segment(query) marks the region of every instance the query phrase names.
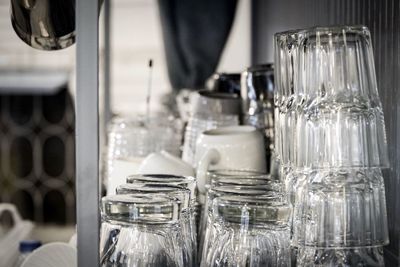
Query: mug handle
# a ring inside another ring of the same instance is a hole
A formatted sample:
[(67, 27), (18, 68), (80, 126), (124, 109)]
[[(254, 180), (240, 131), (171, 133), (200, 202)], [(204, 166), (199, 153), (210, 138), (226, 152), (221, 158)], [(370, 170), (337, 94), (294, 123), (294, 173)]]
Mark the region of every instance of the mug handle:
[(1, 203), (0, 206), (0, 216), (5, 212), (10, 212), (11, 215), (13, 220), (14, 226), (15, 226), (21, 223), (22, 221), (22, 219), (15, 205), (8, 203)]
[(207, 178), (207, 172), (210, 164), (214, 164), (218, 163), (220, 159), (220, 155), (218, 151), (216, 149), (210, 148), (212, 149), (207, 150), (201, 158), (198, 164), (196, 174), (198, 189), (201, 194), (205, 194), (206, 190), (205, 186), (208, 183)]

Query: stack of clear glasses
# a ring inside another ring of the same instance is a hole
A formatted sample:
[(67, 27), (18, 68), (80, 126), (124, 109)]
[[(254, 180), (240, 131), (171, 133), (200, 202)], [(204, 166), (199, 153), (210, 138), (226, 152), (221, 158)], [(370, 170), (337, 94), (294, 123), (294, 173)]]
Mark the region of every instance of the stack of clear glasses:
[(183, 232), (179, 225), (179, 212), (181, 209), (179, 200), (174, 198), (163, 196), (149, 196), (146, 194), (130, 194), (126, 195), (113, 195), (102, 198), (102, 216), (101, 239), (100, 243), (102, 248), (100, 266), (104, 267), (131, 266), (168, 266), (172, 267), (179, 266), (187, 266), (183, 256), (187, 253), (184, 247), (184, 241), (185, 237)]
[(145, 157), (154, 152), (158, 152), (164, 150), (176, 156), (180, 156), (180, 151), (182, 136), (182, 124), (180, 120), (170, 116), (160, 115), (161, 116), (147, 118), (144, 116), (138, 116), (137, 118), (117, 117), (113, 119), (108, 129), (108, 142), (104, 166), (104, 175), (103, 179), (107, 189), (107, 194), (114, 194), (116, 187), (120, 184), (124, 183), (126, 176), (137, 172), (141, 163)]
[(211, 182), (207, 189), (207, 197), (204, 214), (205, 216), (201, 226), (202, 232), (200, 247), (201, 266), (205, 267), (214, 266), (290, 266), (290, 227), (291, 207), (287, 204), (286, 197), (279, 182), (270, 180), (269, 176), (245, 171), (215, 171), (210, 174)]
[(171, 266), (176, 267), (197, 266), (196, 260), (197, 256), (196, 229), (194, 217), (195, 187), (195, 179), (191, 177), (186, 177), (163, 175), (135, 175), (127, 177), (127, 184), (120, 185), (116, 190), (116, 195), (104, 197), (102, 201), (101, 260), (101, 266)]
[(343, 27), (315, 28), (279, 33), (275, 35), (275, 54), (277, 89), (275, 96), (276, 132), (276, 153), (281, 165), (281, 174), (284, 178), (289, 200), (294, 206), (294, 213), (292, 225), (292, 245), (298, 249), (297, 266), (383, 266), (382, 246), (389, 244), (388, 235), (384, 183), (381, 169), (388, 167), (387, 148), (383, 112), (377, 89), (371, 40), (369, 30), (362, 26), (345, 26)]

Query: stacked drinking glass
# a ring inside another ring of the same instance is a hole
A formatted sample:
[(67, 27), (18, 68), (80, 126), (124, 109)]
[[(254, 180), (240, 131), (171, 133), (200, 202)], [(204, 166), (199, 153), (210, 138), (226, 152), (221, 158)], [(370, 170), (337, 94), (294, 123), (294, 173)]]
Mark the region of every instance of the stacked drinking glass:
[(297, 258), (297, 266), (383, 266), (382, 247), (388, 243), (388, 235), (384, 183), (381, 169), (388, 167), (387, 148), (383, 112), (377, 89), (371, 40), (369, 30), (362, 26), (345, 26), (341, 27), (315, 28), (279, 33), (275, 35), (276, 92), (275, 96), (276, 140), (275, 148), (290, 201), (294, 206), (294, 214), (292, 224), (292, 246), (298, 249)]
[(223, 170), (210, 172), (210, 183), (207, 190), (207, 197), (201, 225), (201, 267), (233, 266), (276, 267), (280, 266), (285, 267), (290, 266), (290, 224), (291, 208), (288, 204), (279, 182), (271, 180), (264, 174), (245, 171)]
[(116, 194), (102, 198), (101, 256), (101, 267), (131, 266), (156, 267), (162, 266), (171, 267), (178, 267), (197, 266), (196, 260), (197, 254), (196, 229), (194, 217), (195, 189), (195, 178), (166, 175), (135, 175), (127, 177), (127, 184), (120, 185), (116, 190)]

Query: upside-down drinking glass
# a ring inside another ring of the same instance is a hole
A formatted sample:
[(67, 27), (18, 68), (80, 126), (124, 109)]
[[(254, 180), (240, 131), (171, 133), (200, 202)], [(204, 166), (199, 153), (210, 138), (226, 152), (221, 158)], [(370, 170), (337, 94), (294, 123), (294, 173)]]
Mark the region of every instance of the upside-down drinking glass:
[[(205, 203), (202, 215), (202, 218), (200, 228), (201, 229), (200, 234), (200, 256), (203, 260), (204, 263), (204, 257), (208, 254), (213, 238), (214, 232), (212, 232), (210, 228), (213, 224), (212, 210), (213, 206), (212, 205), (213, 201), (216, 197), (225, 196), (234, 196), (255, 197), (268, 199), (277, 201), (278, 202), (286, 203), (286, 199), (284, 194), (282, 192), (280, 185), (277, 183), (271, 181), (268, 185), (264, 182), (260, 186), (256, 183), (249, 183), (245, 184), (246, 181), (242, 181), (240, 185), (233, 185), (227, 184), (216, 186), (211, 185), (208, 189)], [(236, 180), (240, 180), (237, 177)]]
[(388, 234), (385, 191), (381, 169), (375, 168), (371, 169), (358, 169), (320, 170), (311, 172), (302, 179), (302, 183), (299, 187), (294, 209), (294, 236), (292, 241), (294, 245), (318, 248), (349, 248), (369, 246), (382, 246), (389, 243)]
[(190, 254), (184, 254), (184, 261), (191, 266), (197, 266), (195, 265), (192, 250), (193, 251), (197, 249), (192, 247), (197, 244), (192, 241), (192, 233), (197, 228), (193, 224), (192, 216), (190, 208), (190, 190), (186, 188), (179, 186), (151, 183), (153, 184), (124, 184), (117, 187), (117, 194), (145, 194), (151, 197), (163, 196), (167, 195), (171, 197), (179, 200), (180, 207), (179, 212), (180, 214), (179, 219), (179, 223), (181, 227), (184, 236), (184, 240), (185, 252), (190, 252)]
[(298, 67), (299, 41), (302, 36), (302, 31), (286, 31), (274, 35), (275, 53), (275, 78), (276, 82), (275, 86), (274, 101), (275, 106), (274, 115), (276, 121), (275, 126), (275, 152), (277, 160), (284, 166), (289, 165), (293, 162), (295, 153), (294, 133), (296, 122), (296, 112), (297, 106), (301, 103), (298, 91)]
[(212, 223), (209, 229), (212, 234), (206, 236), (211, 240), (205, 240), (210, 246), (202, 258), (201, 266), (207, 267), (218, 266), (252, 266), (256, 267), (267, 266), (290, 266), (290, 231), (289, 220), (291, 211), (288, 205), (273, 199), (260, 197), (226, 196), (215, 197), (212, 206)]
[(298, 70), (297, 95), (301, 104), (297, 106), (297, 113), (295, 135), (295, 150), (294, 165), (298, 168), (321, 168), (388, 167), (388, 159), (385, 129), (382, 106), (378, 94), (371, 40), (369, 30), (363, 26), (344, 26), (342, 27), (317, 27), (302, 31), (302, 35), (298, 42)]
[(128, 176), (126, 180), (128, 184), (132, 184), (133, 185), (128, 187), (146, 186), (152, 188), (156, 186), (175, 187), (182, 187), (190, 192), (189, 206), (185, 214), (188, 218), (189, 221), (188, 225), (190, 229), (186, 232), (190, 233), (189, 240), (191, 243), (190, 247), (192, 248), (192, 257), (194, 266), (197, 262), (197, 250), (198, 246), (197, 237), (197, 228), (198, 222), (200, 217), (198, 212), (199, 206), (196, 200), (196, 181), (194, 177), (185, 176), (181, 176), (158, 174), (147, 174), (143, 175), (132, 175)]
[(349, 249), (318, 249), (306, 247), (299, 250), (297, 261), (297, 267), (312, 267), (316, 266), (323, 267), (335, 267), (337, 266), (348, 267), (358, 266), (363, 267), (384, 267), (383, 247), (380, 246), (376, 247), (361, 247)]
[(103, 198), (101, 207), (102, 215), (101, 240), (100, 242), (101, 250), (101, 267), (108, 267), (130, 266), (145, 267), (157, 267), (161, 266), (174, 267), (184, 267), (189, 265), (184, 259), (183, 255), (187, 254), (184, 247), (184, 236), (181, 228), (179, 224), (179, 204), (176, 199), (166, 196), (152, 196), (140, 194), (132, 194), (130, 195), (112, 195)]

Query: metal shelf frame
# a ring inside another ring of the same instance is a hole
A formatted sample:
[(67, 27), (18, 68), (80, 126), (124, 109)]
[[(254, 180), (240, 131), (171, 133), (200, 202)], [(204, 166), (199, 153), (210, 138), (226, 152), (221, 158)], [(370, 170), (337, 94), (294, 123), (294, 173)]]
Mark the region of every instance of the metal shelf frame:
[[(76, 5), (76, 96), (75, 102), (76, 104), (76, 193), (77, 203), (76, 207), (77, 217), (77, 227), (78, 267), (99, 267), (100, 210), (99, 209), (100, 193), (99, 172), (99, 13), (100, 5), (99, 0), (77, 0)], [(109, 75), (109, 42), (106, 41), (106, 62), (107, 66), (105, 75)], [(105, 81), (106, 91), (109, 90), (109, 76), (105, 76)], [(108, 110), (104, 112), (108, 116), (110, 107), (109, 103), (103, 103)], [(109, 92), (105, 92), (105, 101), (109, 101)], [(106, 0), (105, 8), (109, 7), (108, 0)], [(109, 9), (104, 14), (109, 16)], [(107, 33), (105, 38), (109, 38), (109, 33)]]

